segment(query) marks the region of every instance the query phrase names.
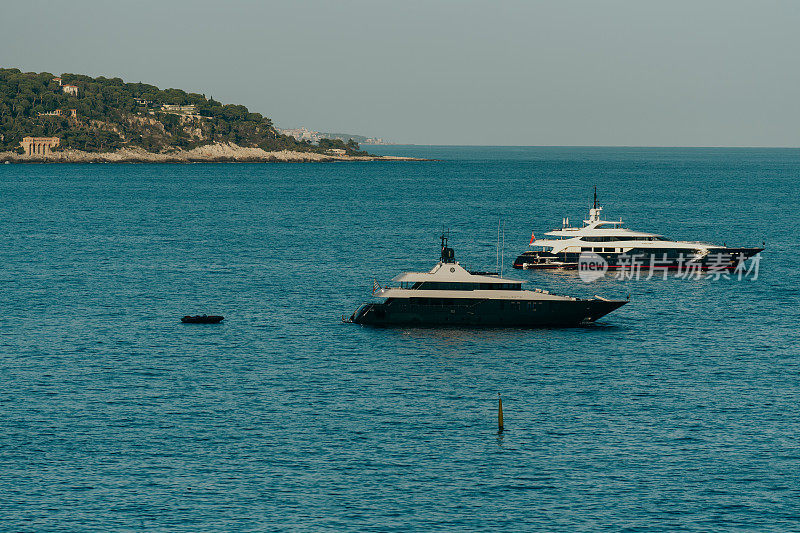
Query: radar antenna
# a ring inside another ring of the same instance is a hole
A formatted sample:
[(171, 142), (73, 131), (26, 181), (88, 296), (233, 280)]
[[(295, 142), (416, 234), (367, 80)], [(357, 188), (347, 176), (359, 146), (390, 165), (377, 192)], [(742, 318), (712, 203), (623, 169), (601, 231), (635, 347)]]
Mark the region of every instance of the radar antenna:
[(443, 229), (441, 236), (441, 256), (440, 261), (443, 263), (454, 263), (454, 250), (448, 246), (449, 230), (446, 233)]

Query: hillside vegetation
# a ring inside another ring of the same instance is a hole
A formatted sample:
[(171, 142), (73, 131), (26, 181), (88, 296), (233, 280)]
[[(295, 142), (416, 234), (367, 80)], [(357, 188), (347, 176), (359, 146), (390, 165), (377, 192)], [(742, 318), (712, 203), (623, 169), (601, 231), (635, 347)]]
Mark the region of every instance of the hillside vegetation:
[[(221, 103), (197, 93), (188, 93), (179, 89), (164, 89), (142, 83), (127, 83), (119, 78), (92, 77), (78, 74), (62, 74), (60, 83), (55, 75), (48, 73), (23, 73), (17, 69), (0, 69), (0, 151), (18, 150), (20, 141), (26, 136), (44, 137), (57, 136), (62, 140), (59, 149), (76, 149), (91, 152), (107, 152), (126, 147), (139, 147), (151, 152), (163, 152), (175, 149), (187, 150), (214, 143), (232, 143), (244, 147), (258, 147), (268, 151), (286, 150), (322, 153), (333, 148), (345, 150), (348, 155), (365, 155), (355, 141), (346, 142), (336, 139), (324, 139), (316, 145), (279, 134), (269, 118), (249, 111), (245, 106)], [(62, 85), (77, 86), (77, 96), (65, 92)], [(177, 109), (163, 106), (194, 106)]]

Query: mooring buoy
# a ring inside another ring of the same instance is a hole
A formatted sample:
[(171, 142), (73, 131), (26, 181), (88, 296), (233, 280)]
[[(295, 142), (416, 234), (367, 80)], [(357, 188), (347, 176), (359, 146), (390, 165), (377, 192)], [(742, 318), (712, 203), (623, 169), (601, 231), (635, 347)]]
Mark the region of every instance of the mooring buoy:
[(502, 400), (499, 393), (498, 394), (498, 433), (502, 433), (504, 431), (503, 410), (502, 404)]

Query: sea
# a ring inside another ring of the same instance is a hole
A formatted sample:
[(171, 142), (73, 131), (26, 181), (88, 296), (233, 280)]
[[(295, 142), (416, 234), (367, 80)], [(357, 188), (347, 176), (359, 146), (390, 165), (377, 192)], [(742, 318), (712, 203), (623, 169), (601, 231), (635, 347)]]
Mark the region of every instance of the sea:
[[(800, 531), (800, 230), (800, 149), (378, 146), (371, 152), (424, 158), (430, 161), (242, 164), (0, 164), (0, 531)], [(374, 282), (384, 286), (402, 271), (427, 271), (438, 261), (441, 231), (447, 231), (458, 261), (472, 270), (495, 270), (558, 294), (631, 299), (628, 304), (589, 326), (558, 329), (370, 328), (341, 321), (370, 299)], [(604, 217), (675, 239), (765, 247), (756, 272), (744, 277), (620, 279), (611, 275), (586, 283), (574, 272), (513, 271), (511, 263), (535, 235), (587, 218), (595, 185)], [(182, 315), (224, 314), (219, 325), (181, 324)], [(504, 432), (498, 433), (498, 396), (503, 400)]]

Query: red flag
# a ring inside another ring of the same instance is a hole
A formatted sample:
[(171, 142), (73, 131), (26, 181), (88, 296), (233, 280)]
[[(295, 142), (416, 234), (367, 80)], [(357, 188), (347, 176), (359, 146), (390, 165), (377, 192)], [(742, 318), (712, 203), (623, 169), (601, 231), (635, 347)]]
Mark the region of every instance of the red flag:
[(533, 231), (532, 234), (531, 239), (529, 244), (531, 244), (532, 245), (535, 240), (535, 236)]

